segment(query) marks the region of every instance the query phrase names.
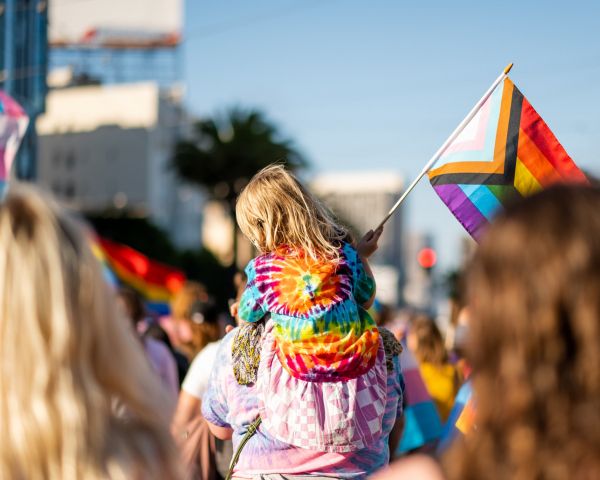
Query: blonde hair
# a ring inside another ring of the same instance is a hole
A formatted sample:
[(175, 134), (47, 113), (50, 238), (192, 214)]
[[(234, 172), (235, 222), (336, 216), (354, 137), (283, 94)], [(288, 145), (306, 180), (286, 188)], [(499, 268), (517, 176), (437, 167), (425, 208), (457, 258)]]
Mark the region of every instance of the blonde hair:
[(257, 173), (239, 195), (236, 205), (237, 222), (241, 230), (262, 253), (272, 252), (281, 247), (288, 247), (300, 251), (316, 260), (325, 258), (335, 260), (339, 259), (339, 249), (344, 242), (349, 240), (349, 232), (334, 221), (333, 216), (317, 199), (306, 190), (298, 180), (281, 165), (273, 164)]
[(539, 479), (562, 480), (597, 478), (600, 465), (600, 299), (600, 190), (591, 188), (555, 187), (527, 199), (498, 217), (487, 232), (477, 252), (468, 277), (468, 291), (470, 299), (470, 330), (467, 355), (474, 369), (474, 397), (476, 401), (476, 428), (451, 450), (446, 463), (450, 480), (472, 480), (492, 477), (501, 480)]
[[(114, 296), (105, 284), (98, 264), (92, 254), (81, 228), (47, 198), (30, 187), (12, 185), (0, 208), (0, 454), (0, 478), (21, 480), (56, 479), (83, 479), (178, 478), (178, 468), (168, 430), (171, 407), (130, 328), (126, 321), (117, 317)], [(127, 414), (118, 416), (114, 404), (119, 404)]]

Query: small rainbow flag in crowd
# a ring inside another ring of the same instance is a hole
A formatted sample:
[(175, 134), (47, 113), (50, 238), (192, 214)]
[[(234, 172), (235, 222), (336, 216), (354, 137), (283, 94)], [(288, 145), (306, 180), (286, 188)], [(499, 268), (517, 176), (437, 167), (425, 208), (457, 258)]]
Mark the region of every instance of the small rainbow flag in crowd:
[(114, 288), (118, 287), (119, 282), (116, 276), (109, 265), (105, 253), (101, 246), (97, 237), (94, 232), (88, 231), (88, 237), (89, 245), (94, 256), (99, 262), (102, 268), (103, 276), (107, 284)]
[(172, 297), (183, 285), (186, 280), (185, 274), (179, 270), (150, 259), (138, 251), (128, 246), (103, 238), (98, 238), (96, 242), (92, 241), (92, 250), (104, 267), (104, 273), (110, 284), (111, 272), (116, 276), (118, 283), (126, 285), (136, 290), (148, 302), (161, 312), (165, 309), (160, 307), (168, 303)]
[(0, 189), (7, 180), (20, 143), (27, 129), (29, 119), (24, 110), (18, 103), (7, 94), (0, 90)]
[(588, 183), (585, 176), (569, 156), (543, 120), (509, 78), (505, 77), (498, 85), (458, 136), (444, 150), (436, 163), (437, 167), (428, 172), (431, 184), (439, 196), (469, 233), (477, 240), (494, 215), (508, 202), (515, 198), (528, 196), (555, 183)]
[(405, 385), (405, 401), (404, 418), (405, 422), (403, 434), (395, 455), (400, 455), (428, 444), (432, 444), (439, 439), (442, 429), (442, 424), (436, 407), (428, 391), (420, 373), (418, 363), (408, 348), (404, 344), (400, 359)]
[(455, 424), (458, 431), (465, 435), (469, 433), (475, 426), (476, 416), (476, 410), (472, 396), (466, 401), (466, 402), (462, 411)]
[(474, 424), (474, 411), (472, 399), (472, 382), (468, 379), (461, 387), (456, 395), (454, 404), (450, 414), (442, 432), (436, 451), (437, 456), (442, 455), (448, 448), (456, 438), (469, 432)]

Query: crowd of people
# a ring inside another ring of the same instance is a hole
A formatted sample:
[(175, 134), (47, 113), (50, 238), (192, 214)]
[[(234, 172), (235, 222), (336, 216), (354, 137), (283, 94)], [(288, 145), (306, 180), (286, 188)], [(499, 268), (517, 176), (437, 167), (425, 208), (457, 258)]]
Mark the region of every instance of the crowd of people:
[(592, 480), (600, 477), (600, 209), (600, 191), (594, 186), (557, 186), (520, 201), (500, 213), (488, 228), (466, 273), (465, 294), (446, 333), (426, 312), (413, 312), (402, 325), (373, 305), (378, 291), (368, 260), (377, 249), (381, 228), (357, 239), (292, 175), (277, 164), (258, 172), (237, 198), (237, 223), (259, 254), (234, 279), (237, 296), (226, 313), (220, 310), (205, 285), (189, 281), (173, 298), (169, 317), (151, 317), (141, 297), (131, 288), (111, 289), (89, 247), (87, 228), (42, 193), (29, 186), (12, 184), (0, 206), (0, 479), (297, 479), (344, 478), (411, 479)]

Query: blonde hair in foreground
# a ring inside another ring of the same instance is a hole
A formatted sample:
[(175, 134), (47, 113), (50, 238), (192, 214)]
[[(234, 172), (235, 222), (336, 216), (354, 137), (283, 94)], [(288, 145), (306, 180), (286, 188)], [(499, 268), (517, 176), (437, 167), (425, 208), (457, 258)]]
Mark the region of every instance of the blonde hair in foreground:
[[(93, 257), (81, 229), (49, 200), (30, 187), (13, 185), (0, 206), (0, 477), (13, 480), (177, 478), (176, 465), (167, 428), (170, 408), (132, 330), (123, 319), (117, 317), (113, 295), (104, 283), (98, 263)], [(114, 411), (116, 402), (126, 414), (119, 417)]]
[(339, 249), (343, 242), (349, 240), (349, 233), (334, 221), (332, 214), (312, 195), (304, 188), (298, 180), (281, 165), (273, 164), (258, 172), (240, 194), (236, 206), (237, 221), (241, 230), (262, 253), (272, 252), (283, 246), (299, 249), (315, 260), (324, 259), (338, 260), (339, 256)]
[(502, 480), (589, 480), (600, 477), (600, 190), (587, 187), (555, 187), (523, 201), (500, 216), (486, 233), (477, 253), (468, 278), (469, 300), (471, 311), (470, 335), (467, 354), (474, 368), (474, 395), (476, 406), (476, 428), (452, 448), (445, 462), (450, 480), (472, 480), (486, 478)]

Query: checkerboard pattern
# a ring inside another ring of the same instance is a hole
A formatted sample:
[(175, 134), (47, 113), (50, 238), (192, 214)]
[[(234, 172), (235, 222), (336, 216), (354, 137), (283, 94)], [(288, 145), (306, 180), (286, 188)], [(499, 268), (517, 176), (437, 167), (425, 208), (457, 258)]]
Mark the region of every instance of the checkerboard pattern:
[(313, 450), (342, 453), (364, 448), (378, 439), (382, 432), (382, 423), (387, 397), (387, 374), (383, 344), (380, 340), (377, 358), (374, 366), (366, 373), (351, 380), (332, 382), (311, 382), (292, 377), (282, 366), (276, 354), (275, 342), (269, 341), (264, 342), (258, 374), (259, 408), (263, 426), (273, 437), (292, 445)]

